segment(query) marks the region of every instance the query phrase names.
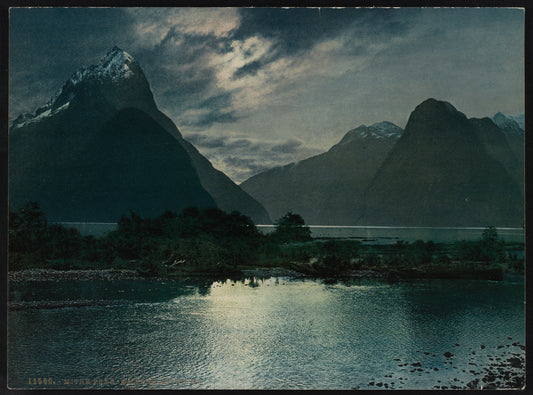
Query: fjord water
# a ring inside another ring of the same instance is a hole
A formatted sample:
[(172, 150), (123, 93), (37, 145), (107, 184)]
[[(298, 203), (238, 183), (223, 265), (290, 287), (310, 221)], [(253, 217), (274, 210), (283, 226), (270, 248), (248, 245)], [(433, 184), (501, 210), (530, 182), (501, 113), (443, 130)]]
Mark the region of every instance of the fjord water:
[[(379, 226), (332, 226), (310, 225), (311, 235), (315, 238), (348, 238), (359, 239), (364, 242), (380, 243), (384, 244), (397, 242), (398, 240), (402, 240), (410, 242), (417, 240), (440, 242), (452, 242), (460, 240), (476, 240), (480, 238), (484, 228), (480, 227), (401, 227)], [(62, 225), (78, 229), (82, 235), (102, 236), (109, 232), (117, 229), (117, 223), (71, 222), (63, 222)], [(525, 233), (523, 228), (497, 228), (498, 234), (508, 242), (524, 242)], [(271, 232), (275, 229), (275, 225), (256, 225), (262, 233), (267, 234)]]
[[(499, 282), (476, 280), (419, 280), (392, 284), (371, 280), (331, 283), (317, 280), (277, 278), (195, 283), (182, 281), (138, 280), (13, 283), (10, 288), (10, 302), (85, 300), (108, 301), (94, 306), (18, 310), (8, 312), (8, 383), (11, 388), (141, 388), (282, 389), (289, 388), (312, 389), (376, 388), (371, 383), (379, 383), (390, 388), (432, 388), (436, 385), (463, 387), (481, 373), (493, 357), (524, 353), (513, 342), (524, 344), (525, 332), (523, 277)], [(30, 378), (52, 378), (52, 385), (29, 385)]]

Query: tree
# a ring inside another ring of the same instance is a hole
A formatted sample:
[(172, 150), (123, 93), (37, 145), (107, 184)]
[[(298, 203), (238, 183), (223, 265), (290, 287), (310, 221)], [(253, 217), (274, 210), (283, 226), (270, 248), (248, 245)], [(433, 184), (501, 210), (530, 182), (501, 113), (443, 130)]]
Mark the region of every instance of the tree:
[(505, 259), (505, 244), (503, 239), (499, 238), (496, 228), (492, 226), (489, 226), (483, 231), (481, 240), (475, 241), (462, 241), (458, 243), (458, 250), (459, 258), (467, 260), (490, 263), (499, 262), (503, 262)]
[(494, 226), (490, 226), (485, 228), (482, 234), (482, 239), (481, 243), (483, 250), (484, 254), (483, 259), (485, 261), (492, 262), (505, 261), (505, 244), (503, 239), (499, 238), (496, 228)]
[(47, 232), (48, 238), (47, 236), (46, 254), (50, 259), (67, 258), (75, 258), (79, 257), (82, 247), (83, 239), (78, 230), (71, 228), (66, 228), (58, 224), (53, 224), (48, 227)]
[(497, 241), (498, 239), (498, 234), (496, 229), (494, 226), (490, 226), (486, 228), (485, 228), (482, 234), (482, 240), (485, 242), (491, 243)]
[(305, 220), (298, 214), (296, 214), (289, 212), (275, 222), (276, 228), (272, 235), (273, 239), (283, 242), (302, 242), (311, 240), (311, 232), (308, 226), (305, 225)]
[(26, 252), (34, 252), (42, 248), (46, 240), (47, 228), (47, 220), (38, 203), (29, 201), (17, 212), (10, 211), (9, 216), (9, 247), (11, 251)]

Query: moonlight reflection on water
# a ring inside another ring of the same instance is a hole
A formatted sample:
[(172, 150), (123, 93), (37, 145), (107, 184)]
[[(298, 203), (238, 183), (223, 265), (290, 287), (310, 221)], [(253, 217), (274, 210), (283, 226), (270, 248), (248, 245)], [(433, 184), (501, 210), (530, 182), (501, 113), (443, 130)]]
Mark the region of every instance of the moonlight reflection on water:
[[(100, 302), (89, 305), (45, 309), (31, 308), (9, 312), (9, 386), (15, 388), (40, 387), (28, 384), (28, 379), (34, 377), (51, 377), (58, 382), (44, 387), (67, 388), (268, 388), (344, 389), (357, 388), (462, 388), (495, 385), (504, 388), (518, 386), (516, 376), (524, 376), (524, 282), (449, 280), (412, 281), (392, 284), (368, 280), (330, 284), (319, 281), (279, 278), (231, 280), (202, 284), (167, 281), (144, 280), (19, 283), (10, 289), (12, 302), (57, 300), (59, 295), (68, 300), (94, 300)], [(102, 383), (64, 385), (64, 379), (106, 377)], [(497, 371), (502, 365), (508, 377), (491, 377), (485, 369)]]

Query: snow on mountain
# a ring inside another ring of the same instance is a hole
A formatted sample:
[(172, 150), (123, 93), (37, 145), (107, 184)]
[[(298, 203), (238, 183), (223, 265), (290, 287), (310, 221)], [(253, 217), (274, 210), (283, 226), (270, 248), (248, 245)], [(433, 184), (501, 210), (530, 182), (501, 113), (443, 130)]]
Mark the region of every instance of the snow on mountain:
[(52, 103), (48, 103), (47, 105), (36, 110), (35, 114), (23, 114), (19, 116), (11, 122), (10, 127), (12, 129), (18, 128), (28, 124), (37, 122), (41, 120), (52, 116), (68, 108), (71, 102), (67, 102), (56, 108), (52, 108)]
[(515, 119), (511, 116), (506, 115), (500, 112), (499, 112), (492, 117), (493, 122), (505, 132), (511, 134), (522, 135), (524, 132), (524, 130)]
[(399, 137), (403, 130), (394, 124), (390, 122), (385, 121), (371, 125), (368, 129), (368, 133), (371, 137), (380, 138)]
[(132, 77), (134, 73), (131, 69), (132, 64), (136, 63), (133, 57), (126, 52), (115, 46), (105, 57), (100, 60), (99, 64), (88, 67), (83, 67), (75, 72), (69, 79), (72, 84), (75, 85), (85, 80), (90, 79), (110, 80), (114, 82), (117, 82), (122, 79)]
[(133, 57), (116, 46), (100, 60), (98, 64), (87, 67), (82, 67), (74, 73), (71, 76), (66, 82), (51, 98), (45, 106), (41, 107), (33, 114), (22, 114), (10, 123), (10, 129), (18, 128), (31, 123), (37, 122), (45, 118), (50, 117), (68, 108), (71, 100), (75, 94), (74, 88), (82, 82), (90, 80), (102, 82), (109, 82), (112, 84), (117, 84), (121, 81), (133, 77), (135, 73), (135, 69), (140, 69)]
[(513, 120), (518, 123), (519, 126), (524, 130), (525, 130), (525, 118), (524, 114), (520, 114), (518, 115), (506, 115)]
[(347, 132), (339, 144), (345, 144), (350, 142), (357, 138), (368, 139), (366, 138), (382, 139), (397, 138), (401, 135), (403, 130), (401, 128), (390, 122), (385, 121), (383, 122), (377, 123), (370, 126), (362, 125), (354, 129)]

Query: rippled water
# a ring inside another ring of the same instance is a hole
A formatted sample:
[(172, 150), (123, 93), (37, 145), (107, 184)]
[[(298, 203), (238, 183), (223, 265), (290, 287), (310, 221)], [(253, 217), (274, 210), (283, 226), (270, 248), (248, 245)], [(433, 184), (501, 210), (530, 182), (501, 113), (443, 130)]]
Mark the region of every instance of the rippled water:
[[(17, 284), (10, 289), (10, 301), (79, 300), (120, 301), (119, 304), (10, 311), (8, 319), (8, 385), (13, 388), (153, 388), (274, 389), (297, 388), (314, 389), (375, 388), (371, 383), (386, 383), (389, 388), (431, 388), (437, 385), (463, 385), (478, 376), (494, 357), (506, 358), (510, 355), (523, 353), (516, 343), (524, 344), (524, 285), (522, 280), (501, 282), (450, 280), (417, 281), (392, 284), (374, 281), (328, 284), (321, 281), (272, 278), (265, 280), (192, 283), (139, 280), (106, 282), (49, 282)], [(53, 384), (33, 385), (32, 378), (50, 378)], [(421, 366), (418, 371), (411, 366), (419, 362)], [(443, 355), (448, 351), (454, 355), (449, 358)]]

